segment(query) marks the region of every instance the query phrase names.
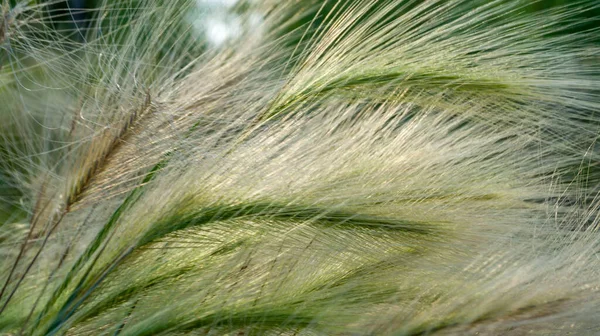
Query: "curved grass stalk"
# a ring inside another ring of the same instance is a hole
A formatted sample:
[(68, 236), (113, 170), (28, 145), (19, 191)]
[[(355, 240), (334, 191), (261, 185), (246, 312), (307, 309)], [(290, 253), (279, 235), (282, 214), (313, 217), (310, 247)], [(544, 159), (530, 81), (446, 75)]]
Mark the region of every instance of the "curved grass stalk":
[(54, 6), (60, 3), (3, 5), (0, 38), (6, 56), (1, 75), (11, 77), (0, 88), (0, 116), (12, 128), (1, 136), (1, 171), (19, 191), (19, 196), (0, 195), (16, 208), (13, 222), (0, 222), (0, 333), (31, 335), (185, 335), (192, 334), (439, 335), (592, 332), (600, 327), (592, 317), (598, 312), (598, 163), (599, 96), (597, 28), (583, 28), (598, 6), (585, 0), (533, 12), (525, 1), (373, 1), (237, 4), (242, 20), (250, 20), (243, 10), (263, 10), (262, 34), (243, 33), (237, 42), (214, 49), (203, 43), (187, 16), (193, 1), (108, 1), (81, 13), (88, 21), (74, 22)]

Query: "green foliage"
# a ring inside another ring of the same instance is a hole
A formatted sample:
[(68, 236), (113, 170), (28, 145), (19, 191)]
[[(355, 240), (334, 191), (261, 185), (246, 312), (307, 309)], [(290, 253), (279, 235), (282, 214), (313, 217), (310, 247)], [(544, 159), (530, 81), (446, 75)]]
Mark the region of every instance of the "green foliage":
[(598, 6), (591, 2), (467, 1), (355, 1), (241, 2), (232, 8), (244, 23), (260, 12), (263, 22), (220, 46), (209, 46), (188, 18), (196, 3), (190, 1), (120, 1), (91, 2), (83, 12), (65, 9), (65, 2), (2, 2), (0, 90), (2, 130), (0, 140), (0, 335), (195, 335), (199, 334), (368, 335), (420, 335), (596, 333), (600, 327), (595, 317), (599, 312), (598, 161), (600, 86), (596, 21)]

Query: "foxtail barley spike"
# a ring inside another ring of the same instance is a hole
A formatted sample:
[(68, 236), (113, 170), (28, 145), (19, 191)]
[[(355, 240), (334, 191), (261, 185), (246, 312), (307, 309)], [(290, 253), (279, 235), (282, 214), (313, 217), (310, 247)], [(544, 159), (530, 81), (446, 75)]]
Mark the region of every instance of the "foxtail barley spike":
[(600, 148), (596, 142), (600, 134), (600, 6), (594, 1), (453, 0), (233, 1), (226, 9), (203, 10), (214, 1), (107, 0), (76, 6), (80, 1), (3, 1), (0, 10), (0, 335), (600, 335)]

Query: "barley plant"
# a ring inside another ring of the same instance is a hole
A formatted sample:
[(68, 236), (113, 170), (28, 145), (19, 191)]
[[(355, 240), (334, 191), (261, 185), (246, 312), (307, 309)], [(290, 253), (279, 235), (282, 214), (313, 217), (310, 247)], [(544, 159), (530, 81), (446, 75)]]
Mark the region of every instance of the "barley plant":
[(211, 15), (194, 0), (97, 0), (85, 8), (65, 6), (77, 1), (1, 1), (0, 24), (0, 335), (600, 335), (600, 144), (600, 18), (598, 1), (468, 0), (361, 0), (233, 1), (226, 10), (236, 25), (227, 38), (209, 39)]

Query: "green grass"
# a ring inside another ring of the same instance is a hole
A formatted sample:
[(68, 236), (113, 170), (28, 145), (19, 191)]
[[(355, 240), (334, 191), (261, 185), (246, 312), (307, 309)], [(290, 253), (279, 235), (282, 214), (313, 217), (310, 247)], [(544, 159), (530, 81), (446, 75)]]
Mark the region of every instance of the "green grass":
[(189, 18), (197, 3), (135, 0), (94, 2), (86, 11), (89, 21), (76, 26), (62, 2), (1, 2), (0, 132), (0, 335), (339, 335), (592, 334), (599, 330), (598, 259), (598, 150), (600, 86), (596, 24), (598, 6), (591, 1), (562, 2), (492, 1), (355, 1), (241, 2), (231, 9), (244, 24), (262, 16), (258, 26), (219, 46), (208, 45)]

